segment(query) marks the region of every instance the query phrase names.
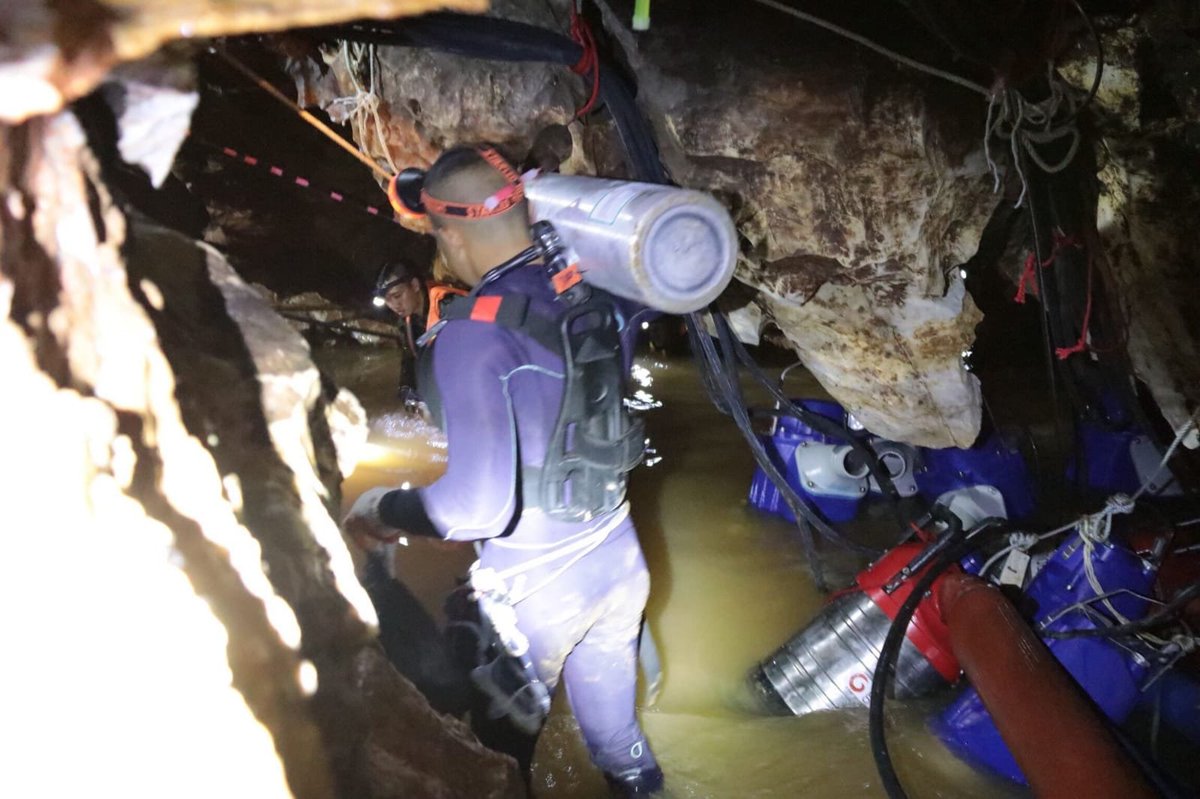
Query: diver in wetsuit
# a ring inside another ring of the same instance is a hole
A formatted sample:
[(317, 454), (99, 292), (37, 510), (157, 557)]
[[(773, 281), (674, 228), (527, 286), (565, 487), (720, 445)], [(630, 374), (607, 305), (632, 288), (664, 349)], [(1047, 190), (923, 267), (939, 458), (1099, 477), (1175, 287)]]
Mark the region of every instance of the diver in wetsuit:
[(402, 359), (398, 395), (407, 407), (415, 407), (420, 400), (416, 384), (416, 341), (426, 330), (426, 297), (424, 283), (403, 264), (384, 266), (376, 283), (374, 298), (375, 304), (385, 306), (397, 316), (404, 336), (402, 345), (405, 351)]
[(511, 167), (490, 149), (460, 148), (446, 152), (423, 178), (418, 201), (429, 214), (446, 263), (474, 293), (450, 306), (423, 352), (421, 389), (448, 436), (447, 473), (428, 487), (412, 490), (371, 489), (359, 498), (344, 522), (347, 533), (383, 538), (398, 532), (480, 543), (471, 582), (475, 595), (511, 654), (525, 662), (532, 673), (531, 690), (544, 692), (544, 710), (560, 678), (592, 758), (616, 790), (627, 796), (650, 795), (662, 786), (662, 774), (634, 713), (638, 646), (650, 578), (624, 497), (625, 475), (642, 456), (642, 430), (629, 419), (621, 399), (632, 336), (639, 323), (601, 291), (581, 303), (555, 289), (541, 263), (496, 270), (532, 246), (528, 215), (520, 181)]

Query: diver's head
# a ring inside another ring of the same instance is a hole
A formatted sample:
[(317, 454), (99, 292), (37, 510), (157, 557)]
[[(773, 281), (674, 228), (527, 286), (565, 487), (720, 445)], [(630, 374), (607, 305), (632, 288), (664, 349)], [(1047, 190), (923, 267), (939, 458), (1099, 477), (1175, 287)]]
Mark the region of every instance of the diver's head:
[(424, 176), (422, 199), (445, 263), (458, 279), (473, 287), (491, 269), (533, 245), (529, 229), (528, 205), (516, 170), (491, 148), (457, 147), (443, 153)]
[(387, 307), (394, 313), (401, 317), (419, 314), (424, 310), (424, 296), (422, 281), (402, 263), (384, 268), (377, 283), (374, 295), (376, 304)]

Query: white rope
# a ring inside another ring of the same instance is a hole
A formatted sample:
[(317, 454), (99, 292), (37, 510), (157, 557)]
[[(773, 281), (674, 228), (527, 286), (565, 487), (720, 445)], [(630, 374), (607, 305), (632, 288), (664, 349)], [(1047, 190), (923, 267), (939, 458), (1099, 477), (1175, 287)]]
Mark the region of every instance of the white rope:
[[(584, 537), (572, 536), (565, 545), (559, 546), (551, 551), (501, 571), (485, 568), (472, 568), (472, 588), (481, 594), (491, 594), (512, 607), (546, 587), (606, 541), (611, 533), (628, 518), (628, 505), (626, 504), (600, 526)], [(545, 565), (561, 560), (570, 555), (574, 555), (570, 559), (541, 582), (531, 588), (523, 589), (524, 580), (528, 572)], [(510, 579), (514, 584), (509, 588)]]
[[(1116, 514), (1129, 514), (1134, 508), (1136, 502), (1150, 487), (1196, 424), (1195, 413), (1180, 430), (1155, 469), (1143, 482), (1133, 495), (1115, 494), (1107, 500), (1104, 509), (1095, 514), (1083, 516), (1078, 523), (1078, 531), (1084, 547), (1083, 560), (1084, 570), (1089, 584), (1104, 606), (1119, 625), (1132, 623), (1129, 619), (1119, 612), (1108, 599), (1106, 591), (1096, 575), (1093, 562), (1094, 547), (1108, 541), (1111, 533), (1112, 517)], [(1142, 633), (1141, 637), (1159, 646), (1165, 645), (1167, 641), (1148, 633)]]
[[(850, 30), (775, 0), (753, 0), (759, 4), (825, 29), (917, 71), (940, 78), (988, 98), (988, 110), (985, 126), (984, 144), (985, 158), (994, 180), (994, 193), (1000, 190), (1000, 171), (992, 155), (990, 142), (994, 135), (1009, 140), (1015, 170), (1021, 183), (1021, 192), (1015, 207), (1021, 207), (1028, 192), (1028, 182), (1021, 164), (1023, 151), (1040, 169), (1049, 174), (1059, 173), (1068, 167), (1078, 152), (1082, 137), (1075, 120), (1078, 107), (1076, 93), (1089, 96), (1095, 92), (1083, 92), (1066, 83), (1058, 74), (1052, 61), (1047, 62), (1050, 95), (1045, 99), (1035, 103), (1028, 100), (1018, 91), (1011, 89), (992, 90), (966, 78), (902, 55)], [(1072, 139), (1065, 154), (1055, 163), (1048, 162), (1038, 149), (1038, 145), (1052, 144), (1068, 136)], [(1067, 110), (1064, 121), (1056, 123), (1064, 104)], [(1002, 113), (995, 114), (998, 105)]]
[(1015, 549), (1027, 553), (1039, 542), (1058, 535), (1075, 526), (1074, 521), (1072, 524), (1049, 532), (1037, 535), (1029, 533), (1012, 533), (1009, 537), (1009, 544), (991, 556), (980, 570), (980, 575), (986, 576), (989, 571), (996, 563)]
[(874, 51), (897, 62), (919, 71), (948, 81), (986, 97), (991, 94), (986, 87), (947, 71), (922, 63), (884, 47), (863, 36), (813, 15), (773, 0), (753, 0), (760, 4), (818, 26)]
[(1132, 497), (1133, 502), (1139, 499), (1156, 481), (1158, 477), (1169, 461), (1188, 436), (1195, 428), (1200, 410), (1197, 410), (1182, 427), (1156, 468)]
[[(1200, 409), (1180, 429), (1153, 472), (1149, 474), (1133, 495), (1115, 494), (1108, 498), (1103, 509), (1094, 514), (1085, 515), (1067, 524), (1031, 538), (1029, 534), (1017, 533), (1009, 535), (1009, 544), (991, 556), (980, 570), (980, 574), (985, 576), (996, 563), (1016, 548), (1026, 553), (1038, 542), (1051, 538), (1073, 529), (1077, 530), (1085, 548), (1084, 557), (1085, 575), (1096, 596), (1119, 623), (1129, 623), (1128, 619), (1118, 612), (1108, 599), (1111, 594), (1105, 590), (1095, 573), (1092, 556), (1096, 545), (1109, 541), (1113, 515), (1131, 513), (1137, 501), (1148, 491), (1191, 431), (1195, 428)], [(1150, 635), (1146, 638), (1161, 644), (1162, 640)]]
[[(994, 180), (993, 193), (1000, 188), (1000, 170), (991, 152), (991, 141), (993, 137), (1008, 141), (1013, 165), (1021, 185), (1021, 191), (1015, 207), (1021, 207), (1028, 192), (1028, 182), (1022, 166), (1022, 151), (1046, 174), (1056, 174), (1066, 169), (1077, 155), (1082, 139), (1076, 120), (1078, 105), (1076, 94), (1083, 93), (1064, 81), (1058, 74), (1052, 62), (1047, 62), (1047, 82), (1051, 91), (1047, 98), (1034, 104), (1016, 90), (997, 91), (990, 96), (985, 126), (984, 144), (985, 158)], [(1069, 136), (1071, 141), (1066, 153), (1052, 164), (1044, 158), (1037, 146), (1056, 142)], [(1062, 116), (1065, 121), (1055, 123)]]
[[(341, 51), (347, 73), (355, 90), (355, 95), (338, 98), (330, 105), (338, 105), (349, 108), (342, 111), (349, 120), (363, 151), (370, 155), (368, 144), (369, 134), (373, 132), (377, 151), (381, 151), (393, 174), (399, 171), (390, 153), (382, 119), (379, 112), (380, 96), (378, 91), (377, 58), (375, 45), (343, 41)], [(358, 76), (365, 58), (367, 62), (368, 85), (364, 86)]]

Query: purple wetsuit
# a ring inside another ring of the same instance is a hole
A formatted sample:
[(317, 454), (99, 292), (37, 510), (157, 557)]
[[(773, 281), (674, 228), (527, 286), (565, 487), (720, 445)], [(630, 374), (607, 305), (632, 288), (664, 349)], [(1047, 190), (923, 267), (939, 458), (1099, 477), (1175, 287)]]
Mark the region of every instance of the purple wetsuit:
[[(433, 534), (450, 541), (481, 541), (479, 568), (494, 570), (506, 586), (538, 678), (553, 690), (561, 678), (594, 762), (609, 775), (657, 767), (635, 715), (638, 640), (649, 587), (649, 576), (627, 505), (582, 523), (555, 520), (537, 508), (523, 508), (519, 481), (522, 468), (542, 464), (563, 397), (563, 359), (523, 333), (494, 323), (464, 319), (447, 322), (432, 344), (432, 367), (448, 443), (448, 469), (444, 476), (424, 489), (389, 492), (379, 506), (383, 522), (416, 534)], [(502, 277), (479, 292), (483, 296), (519, 293), (530, 298), (530, 310), (552, 318), (564, 313), (540, 267), (524, 267)], [(626, 356), (641, 314), (621, 317)]]

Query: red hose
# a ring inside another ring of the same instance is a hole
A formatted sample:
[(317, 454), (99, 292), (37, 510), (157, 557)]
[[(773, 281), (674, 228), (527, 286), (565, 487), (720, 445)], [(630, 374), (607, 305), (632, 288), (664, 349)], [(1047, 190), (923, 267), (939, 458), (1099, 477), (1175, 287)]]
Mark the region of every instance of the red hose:
[(943, 617), (949, 629), (952, 648), (968, 679), (978, 692), (1001, 735), (1037, 797), (1049, 799), (1153, 799), (1157, 795), (1109, 732), (1108, 724), (1053, 655), (997, 589), (977, 578), (958, 571), (946, 574), (938, 590)]

